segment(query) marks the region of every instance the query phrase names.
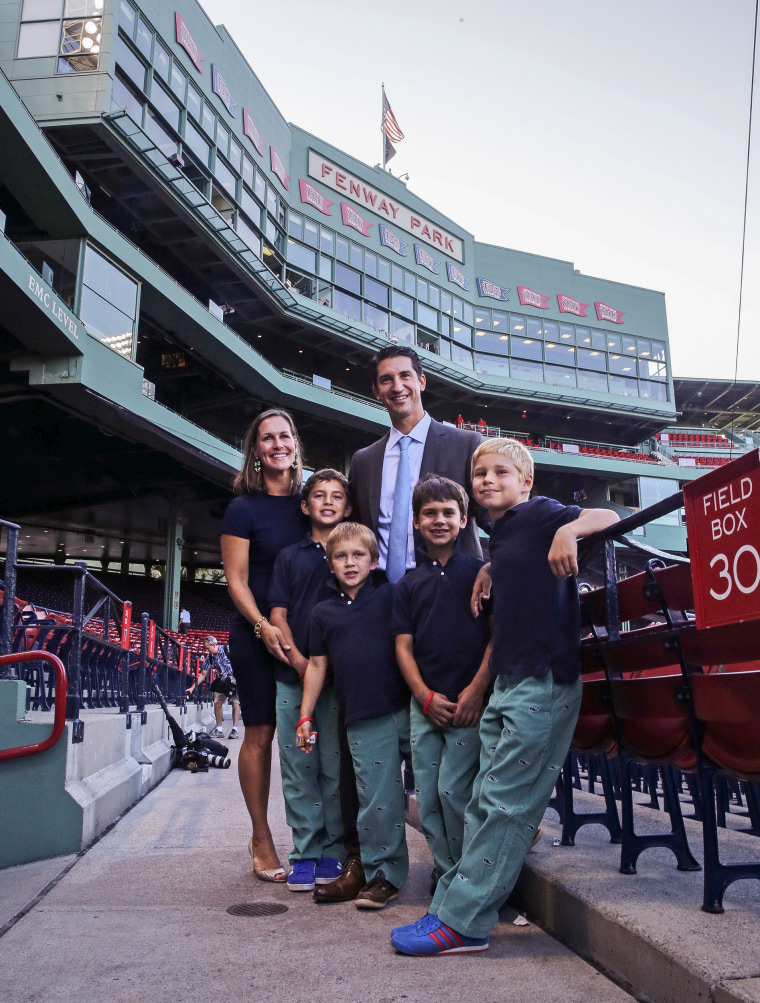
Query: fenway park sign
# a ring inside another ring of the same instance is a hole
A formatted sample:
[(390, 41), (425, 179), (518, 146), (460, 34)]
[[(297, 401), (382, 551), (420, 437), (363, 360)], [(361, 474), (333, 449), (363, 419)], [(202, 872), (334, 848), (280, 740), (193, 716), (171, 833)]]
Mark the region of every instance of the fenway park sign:
[(457, 261), (463, 261), (463, 249), (461, 240), (397, 201), (368, 185), (339, 166), (329, 161), (313, 150), (309, 150), (308, 172), (310, 177), (385, 220), (413, 235), (418, 240), (425, 243)]

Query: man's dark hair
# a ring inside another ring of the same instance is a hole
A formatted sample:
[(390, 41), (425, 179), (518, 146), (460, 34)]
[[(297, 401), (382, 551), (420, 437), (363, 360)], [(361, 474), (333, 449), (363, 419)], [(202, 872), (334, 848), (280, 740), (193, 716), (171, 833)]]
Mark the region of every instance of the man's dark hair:
[(432, 501), (441, 502), (452, 501), (458, 504), (462, 518), (466, 517), (468, 512), (468, 497), (462, 486), (447, 477), (433, 473), (429, 473), (415, 484), (412, 496), (412, 506), (414, 517), (418, 520), (423, 506)]
[(409, 346), (405, 345), (389, 345), (373, 355), (370, 361), (370, 370), (372, 386), (376, 386), (377, 382), (378, 369), (379, 363), (386, 359), (400, 357), (404, 356), (409, 358), (416, 374), (420, 380), (423, 375), (423, 370), (421, 361), (415, 350)]
[(343, 474), (332, 468), (323, 468), (313, 473), (304, 484), (302, 491), (302, 500), (307, 501), (318, 484), (330, 481), (334, 481), (340, 484), (346, 494), (346, 499), (350, 502), (351, 498), (348, 480)]

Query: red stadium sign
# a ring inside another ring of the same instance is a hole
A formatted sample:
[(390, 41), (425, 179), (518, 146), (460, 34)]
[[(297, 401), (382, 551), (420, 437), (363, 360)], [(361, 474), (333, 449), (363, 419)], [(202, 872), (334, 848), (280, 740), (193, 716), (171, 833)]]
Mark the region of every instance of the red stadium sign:
[(699, 629), (760, 617), (760, 450), (756, 449), (686, 485), (683, 490), (693, 578), (696, 620)]
[(131, 619), (132, 613), (132, 606), (131, 602), (126, 601), (123, 606), (122, 627), (120, 644), (123, 650), (129, 650), (130, 644)]

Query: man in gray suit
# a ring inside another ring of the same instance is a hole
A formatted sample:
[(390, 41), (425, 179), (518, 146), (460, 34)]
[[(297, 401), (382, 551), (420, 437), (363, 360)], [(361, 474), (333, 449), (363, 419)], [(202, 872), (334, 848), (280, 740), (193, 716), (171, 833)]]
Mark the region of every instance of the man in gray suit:
[[(391, 345), (378, 352), (371, 361), (372, 388), (374, 395), (388, 410), (392, 425), (391, 431), (371, 445), (356, 452), (353, 457), (349, 475), (354, 504), (354, 519), (372, 528), (378, 538), (380, 553), (379, 567), (385, 570), (393, 510), (394, 492), (400, 462), (399, 445), (402, 437), (409, 439), (408, 460), (410, 471), (410, 492), (417, 480), (428, 473), (436, 473), (450, 478), (464, 487), (470, 500), (470, 513), (467, 525), (459, 536), (462, 552), (482, 557), (476, 522), (488, 527), (487, 515), (473, 500), (470, 468), (472, 454), (483, 439), (478, 432), (461, 430), (434, 420), (424, 410), (421, 399), (426, 382), (419, 355), (409, 346)], [(409, 527), (405, 568), (415, 566), (415, 547), (420, 541), (412, 530), (410, 502)]]

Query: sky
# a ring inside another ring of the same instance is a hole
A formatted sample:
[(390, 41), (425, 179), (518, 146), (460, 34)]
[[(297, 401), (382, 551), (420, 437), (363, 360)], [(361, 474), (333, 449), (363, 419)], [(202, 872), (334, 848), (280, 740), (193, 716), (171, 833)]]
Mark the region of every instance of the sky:
[(214, 24), (224, 24), (285, 118), (372, 166), (381, 159), (381, 82), (405, 137), (389, 165), (396, 175), (409, 172), (408, 188), (484, 242), (573, 262), (582, 273), (665, 292), (673, 376), (733, 379), (737, 362), (739, 380), (760, 380), (760, 147), (751, 150), (741, 329), (737, 328), (755, 11), (752, 0), (609, 0), (386, 0), (381, 5), (335, 0), (323, 5), (297, 0), (281, 4), (242, 4), (237, 0), (200, 0)]

